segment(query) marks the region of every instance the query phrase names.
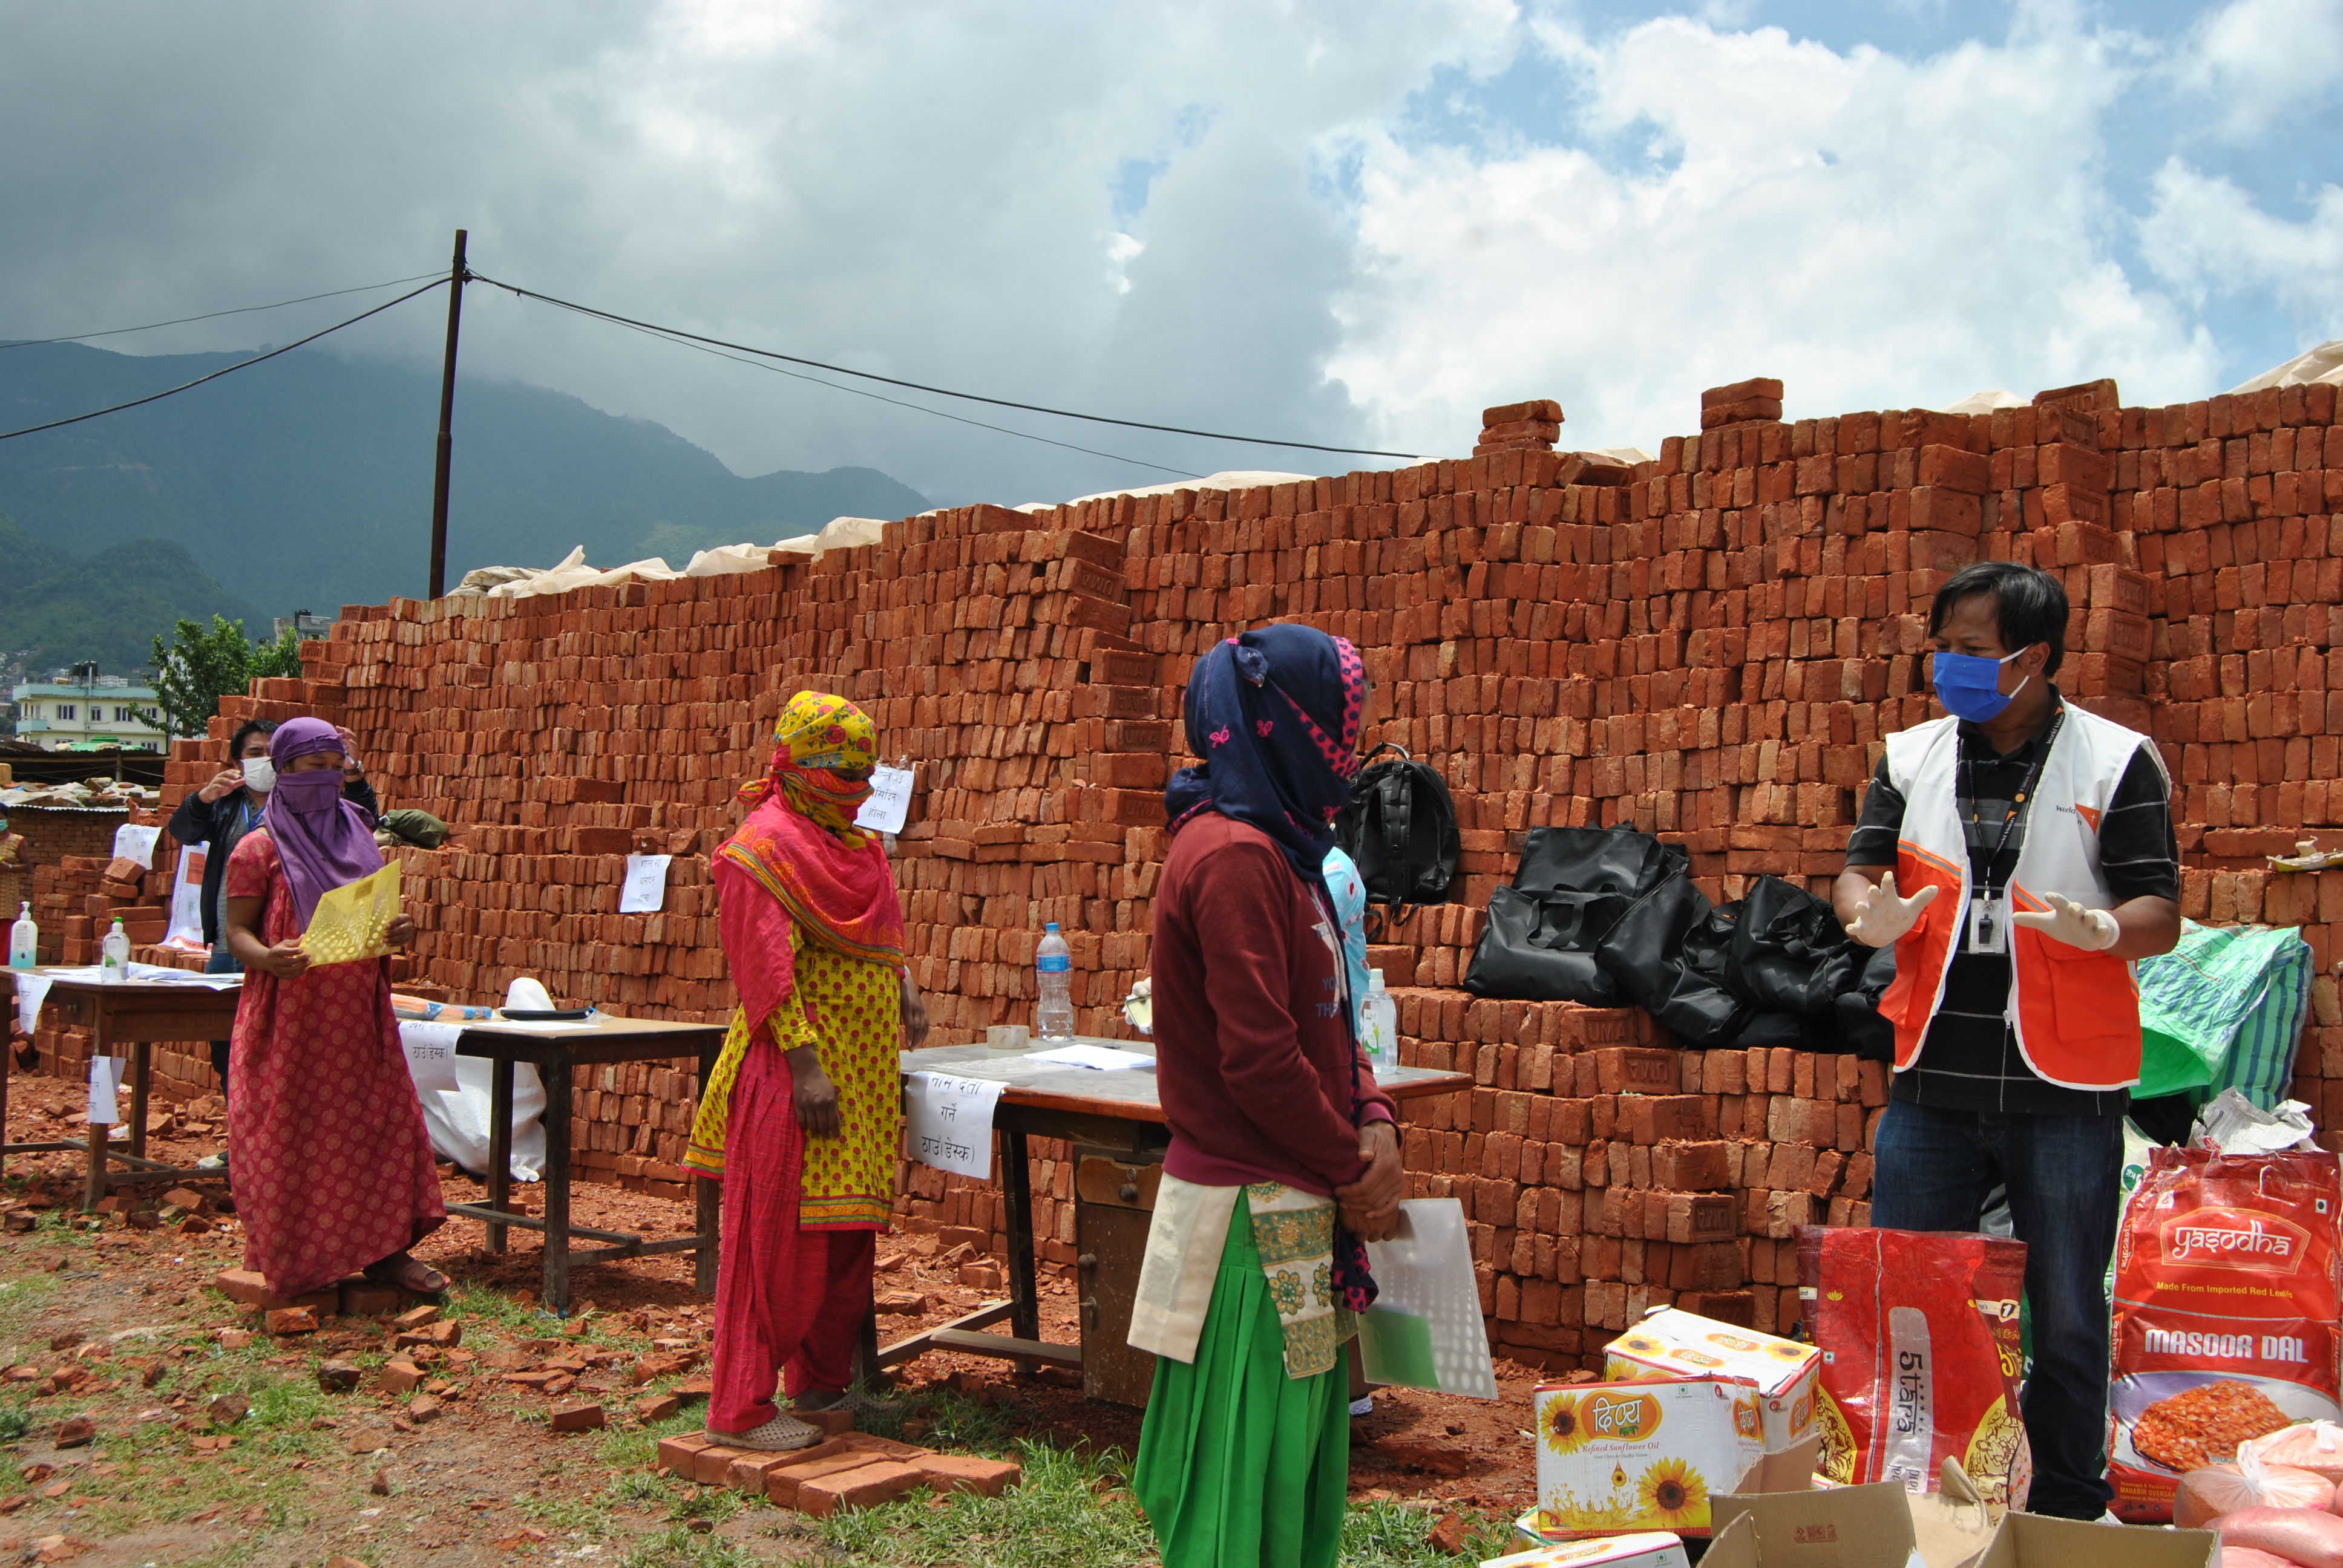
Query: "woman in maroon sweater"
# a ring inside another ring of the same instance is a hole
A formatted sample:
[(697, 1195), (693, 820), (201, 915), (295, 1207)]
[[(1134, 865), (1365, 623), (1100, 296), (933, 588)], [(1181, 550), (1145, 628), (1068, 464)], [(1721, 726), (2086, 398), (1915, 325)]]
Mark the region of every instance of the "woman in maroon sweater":
[(1226, 640), (1199, 659), (1186, 695), (1187, 743), (1204, 763), (1181, 771), (1165, 793), (1174, 839), (1154, 900), (1153, 985), (1160, 1091), (1172, 1133), (1129, 1340), (1160, 1357), (1133, 1483), (1159, 1537), (1164, 1568), (1332, 1568), (1339, 1544), (1347, 1480), (1348, 1391), (1341, 1348), (1373, 1293), (1361, 1241), (1392, 1233), (1403, 1185), (1391, 1102), (1376, 1086), (1354, 1040), (1339, 920), (1321, 871), (1357, 761), (1367, 683), (1353, 645), (1306, 627), (1276, 625)]

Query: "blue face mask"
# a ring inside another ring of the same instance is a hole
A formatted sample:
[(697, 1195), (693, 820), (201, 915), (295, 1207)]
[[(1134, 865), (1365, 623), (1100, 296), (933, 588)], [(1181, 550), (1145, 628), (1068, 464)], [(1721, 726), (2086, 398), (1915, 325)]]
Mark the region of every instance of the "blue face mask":
[[(1946, 710), (1959, 719), (1981, 725), (1997, 717), (2007, 708), (2016, 693), (2003, 694), (1997, 688), (2001, 667), (2026, 650), (2021, 649), (2000, 659), (1937, 650), (1932, 657), (1931, 677), (1936, 695)], [(2026, 682), (2021, 681), (2018, 690), (2023, 691)]]

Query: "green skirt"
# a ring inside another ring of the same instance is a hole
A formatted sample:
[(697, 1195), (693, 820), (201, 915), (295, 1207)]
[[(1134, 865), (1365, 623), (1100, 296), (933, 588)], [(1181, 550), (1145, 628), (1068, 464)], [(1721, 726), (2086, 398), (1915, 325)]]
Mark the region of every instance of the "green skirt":
[(1282, 1330), (1253, 1238), (1248, 1202), (1239, 1194), (1192, 1365), (1160, 1357), (1139, 1448), (1132, 1487), (1159, 1538), (1164, 1568), (1332, 1568), (1337, 1559), (1346, 1500), (1349, 1438), (1347, 1362), (1304, 1380), (1286, 1376)]

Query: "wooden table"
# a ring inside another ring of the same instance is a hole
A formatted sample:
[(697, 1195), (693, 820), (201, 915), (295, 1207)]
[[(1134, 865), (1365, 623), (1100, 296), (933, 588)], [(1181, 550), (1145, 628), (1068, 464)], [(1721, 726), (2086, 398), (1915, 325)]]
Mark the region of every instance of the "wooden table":
[[(87, 1159), (84, 1208), (93, 1211), (112, 1186), (216, 1177), (219, 1172), (174, 1167), (146, 1158), (146, 1115), (150, 1096), (153, 1044), (159, 1041), (206, 1041), (230, 1037), (240, 996), (240, 978), (228, 976), (210, 977), (211, 984), (134, 978), (110, 984), (85, 978), (86, 969), (45, 966), (30, 970), (9, 970), (10, 976), (45, 975), (52, 980), (46, 1004), (55, 1006), (66, 1022), (92, 1029), (92, 1057), (116, 1054), (113, 1046), (130, 1045), (132, 1105), (127, 1152), (111, 1147), (107, 1124), (90, 1123), (86, 1141), (0, 1143), (0, 1154), (85, 1150)], [(0, 1128), (5, 1128), (6, 1096), (5, 1074), (0, 1074)], [(127, 1167), (120, 1173), (108, 1171), (109, 1161)]]
[[(995, 1108), (993, 1128), (1001, 1136), (1000, 1173), (1009, 1250), (1009, 1298), (874, 1351), (876, 1368), (893, 1366), (936, 1349), (1085, 1371), (1086, 1385), (1092, 1381), (1082, 1347), (1041, 1341), (1027, 1140), (1036, 1136), (1063, 1139), (1094, 1154), (1111, 1156), (1129, 1165), (1155, 1165), (1171, 1139), (1153, 1070), (1100, 1070), (1078, 1067), (1031, 1069), (1010, 1065), (1031, 1051), (993, 1051), (980, 1043), (900, 1052), (901, 1070), (1011, 1080)], [(1469, 1074), (1401, 1067), (1376, 1081), (1395, 1101), (1467, 1091), (1474, 1082)], [(1091, 1267), (1081, 1289), (1086, 1324), (1099, 1298), (1104, 1295), (1127, 1322), (1129, 1295), (1136, 1289), (1136, 1255), (1128, 1269)], [(1081, 1036), (1077, 1042), (1144, 1052), (1152, 1049), (1145, 1043)], [(1005, 1319), (1011, 1328), (1008, 1336), (979, 1332)], [(1035, 1042), (1034, 1050), (1063, 1042)]]
[[(490, 1252), (505, 1251), (509, 1226), (539, 1231), (545, 1237), (542, 1300), (548, 1310), (565, 1316), (569, 1303), (569, 1271), (575, 1263), (691, 1251), (695, 1253), (695, 1284), (701, 1294), (712, 1294), (716, 1286), (720, 1203), (715, 1183), (695, 1181), (695, 1234), (685, 1238), (651, 1241), (638, 1234), (574, 1226), (570, 1223), (572, 1083), (576, 1068), (697, 1056), (701, 1084), (710, 1080), (726, 1030), (720, 1026), (620, 1018), (598, 1012), (583, 1023), (542, 1023), (496, 1020), (465, 1024), (457, 1044), (458, 1053), (492, 1061), (488, 1201), (449, 1205), (448, 1211), (486, 1222)], [(547, 1092), (545, 1214), (541, 1220), (509, 1209), (514, 1063), (528, 1061), (539, 1070)], [(571, 1250), (573, 1236), (607, 1243), (583, 1251)]]

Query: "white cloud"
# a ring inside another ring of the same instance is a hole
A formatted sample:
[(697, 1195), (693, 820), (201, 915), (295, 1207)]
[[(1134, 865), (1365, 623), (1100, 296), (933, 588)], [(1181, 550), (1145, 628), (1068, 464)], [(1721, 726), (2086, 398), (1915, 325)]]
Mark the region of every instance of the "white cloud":
[(1795, 41), (1777, 28), (1730, 35), (1680, 17), (1652, 21), (1606, 38), (1552, 25), (1540, 42), (1583, 85), (1582, 146), (1542, 147), (1475, 164), (1447, 149), (1410, 149), (1380, 132), (1362, 136), (1363, 284), (1344, 298), (1345, 342), (1332, 367), (1396, 442), (1436, 451), (1469, 439), (1482, 405), (1537, 395), (1561, 397), (1577, 445), (1644, 444), (1694, 427), (1698, 389), (1755, 375), (1781, 376), (1793, 414), (1946, 402), (1985, 387), (2030, 388), (2114, 374), (2137, 400), (2199, 396), (2217, 374), (2213, 348), (2166, 298), (2136, 288), (2105, 250), (2118, 215), (2103, 184), (2099, 122), (2127, 81), (2127, 45), (2077, 30), (2055, 13), (2027, 14), (2002, 44), (1969, 43), (1925, 61)]
[(2343, 79), (2343, 0), (2234, 0), (2203, 17), (2177, 57), (2175, 75), (2186, 85), (2215, 95), (2223, 104), (2227, 134), (2243, 138), (2259, 133), (2283, 116), (2332, 92)]
[(2308, 215), (2298, 223), (2271, 215), (2227, 177), (2204, 175), (2176, 157), (2168, 160), (2155, 176), (2153, 208), (2141, 226), (2142, 249), (2161, 275), (2199, 294), (2267, 288), (2297, 317), (2313, 324), (2321, 336), (2343, 336), (2343, 187), (2325, 184), (2308, 204)]

